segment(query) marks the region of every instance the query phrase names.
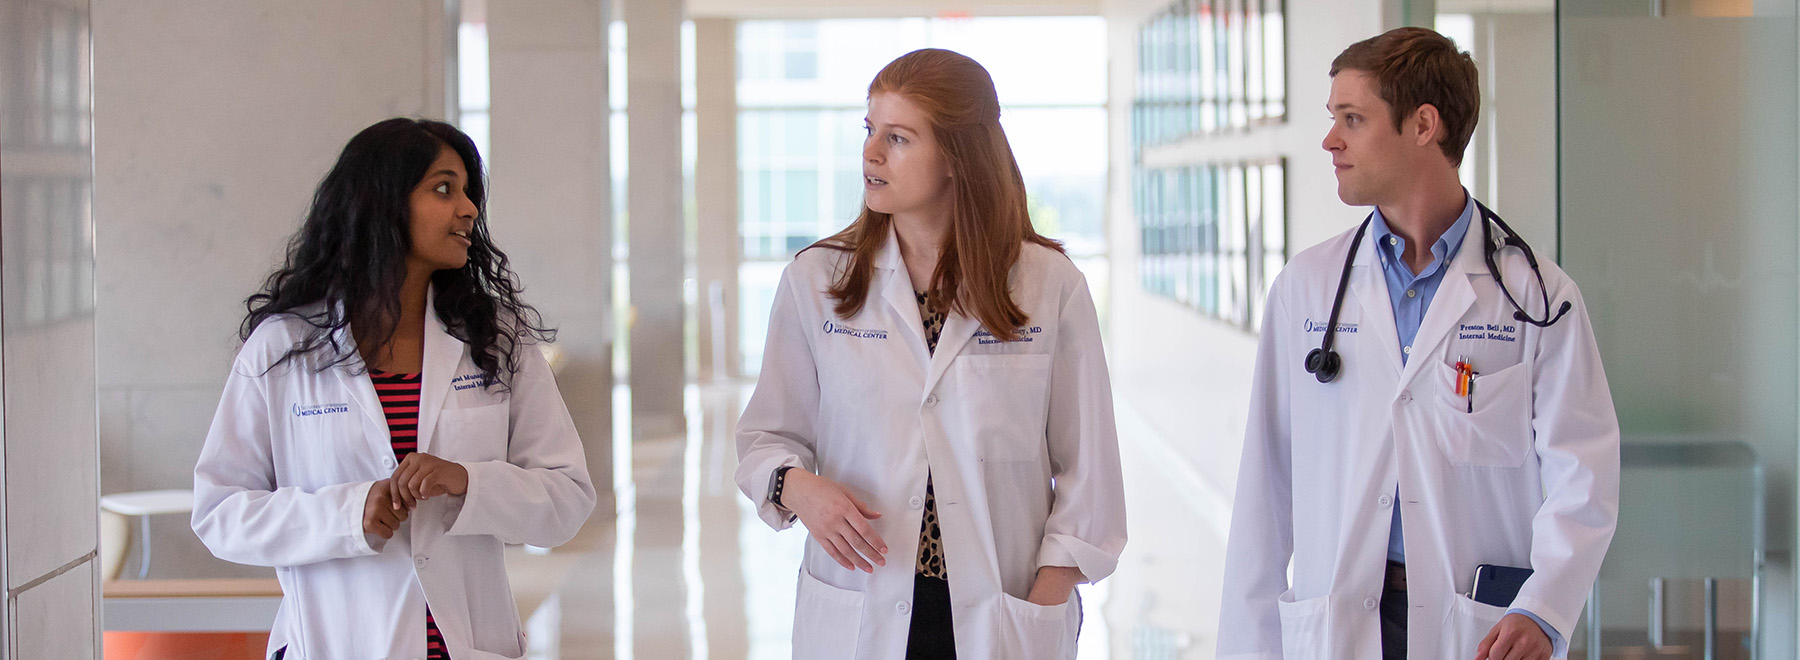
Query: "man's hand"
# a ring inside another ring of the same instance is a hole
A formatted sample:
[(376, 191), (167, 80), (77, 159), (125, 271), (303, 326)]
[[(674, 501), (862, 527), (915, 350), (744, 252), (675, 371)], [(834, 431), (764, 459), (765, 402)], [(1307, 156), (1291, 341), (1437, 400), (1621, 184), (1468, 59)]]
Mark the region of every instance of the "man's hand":
[(1505, 616), (1480, 643), (1475, 660), (1549, 660), (1552, 650), (1551, 640), (1540, 626), (1530, 618), (1521, 614), (1513, 613)]
[(415, 452), (406, 456), (389, 480), (391, 487), (391, 499), (395, 505), (410, 509), (416, 507), (417, 501), (441, 495), (465, 495), (468, 485), (468, 471), (460, 464), (428, 454)]
[(406, 520), (410, 512), (409, 508), (397, 507), (391, 497), (390, 480), (375, 481), (369, 490), (366, 498), (362, 523), (364, 532), (378, 536), (383, 539), (390, 539), (402, 521)]

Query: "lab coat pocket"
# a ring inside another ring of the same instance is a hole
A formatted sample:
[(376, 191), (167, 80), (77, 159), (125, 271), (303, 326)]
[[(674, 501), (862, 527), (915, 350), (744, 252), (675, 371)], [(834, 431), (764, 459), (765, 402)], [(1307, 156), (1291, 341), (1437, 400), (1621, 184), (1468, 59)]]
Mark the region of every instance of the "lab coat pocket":
[(1529, 364), (1521, 363), (1492, 373), (1475, 376), (1473, 394), (1467, 397), (1456, 393), (1457, 372), (1453, 366), (1440, 364), (1440, 405), (1436, 412), (1442, 422), (1437, 436), (1446, 460), (1457, 466), (1494, 467), (1519, 467), (1532, 450), (1533, 434), (1531, 426), (1532, 406)]
[(1003, 651), (1000, 657), (1010, 660), (1073, 660), (1076, 634), (1079, 624), (1079, 607), (1074, 592), (1062, 605), (1044, 606), (1001, 593), (1002, 607), (1007, 623), (1000, 646)]
[(506, 460), (509, 441), (509, 404), (502, 403), (471, 408), (447, 408), (440, 412), (430, 453), (448, 460), (459, 461), (481, 461)]
[(1444, 629), (1443, 646), (1438, 656), (1450, 658), (1473, 658), (1481, 642), (1506, 614), (1508, 609), (1476, 602), (1458, 593), (1454, 598)]
[(855, 657), (860, 630), (864, 597), (862, 593), (833, 586), (818, 579), (804, 568), (800, 570), (792, 645), (794, 660), (839, 660)]
[(1291, 590), (1278, 597), (1277, 604), (1280, 619), (1283, 656), (1286, 660), (1328, 660), (1333, 645), (1328, 624), (1328, 595), (1297, 601), (1293, 600), (1293, 594)]
[(955, 390), (945, 392), (959, 398), (958, 407), (962, 410), (961, 421), (969, 425), (968, 436), (978, 440), (982, 457), (995, 460), (1035, 460), (1047, 454), (1046, 435), (1048, 403), (1052, 356), (1048, 354), (1007, 354), (1003, 355), (958, 355), (952, 364)]

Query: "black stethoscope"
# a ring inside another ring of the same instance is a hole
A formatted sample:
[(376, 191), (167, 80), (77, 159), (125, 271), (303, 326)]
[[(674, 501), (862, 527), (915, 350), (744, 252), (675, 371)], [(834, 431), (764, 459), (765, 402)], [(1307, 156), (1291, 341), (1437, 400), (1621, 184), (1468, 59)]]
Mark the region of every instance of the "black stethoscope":
[[(1486, 265), (1506, 299), (1515, 308), (1514, 319), (1539, 327), (1549, 327), (1562, 318), (1572, 307), (1572, 302), (1564, 301), (1553, 316), (1547, 314), (1545, 321), (1530, 316), (1511, 294), (1500, 275), (1495, 254), (1506, 247), (1515, 247), (1521, 250), (1536, 278), (1546, 309), (1550, 307), (1546, 284), (1532, 249), (1496, 214), (1476, 200), (1475, 204), (1481, 218), (1483, 254)], [(1306, 372), (1313, 373), (1320, 383), (1329, 383), (1338, 376), (1342, 368), (1342, 357), (1332, 348), (1346, 288), (1357, 252), (1373, 217), (1372, 213), (1358, 227), (1345, 259), (1328, 323), (1320, 348), (1312, 350), (1305, 359)], [(1490, 223), (1499, 227), (1506, 235), (1498, 245), (1492, 240)]]

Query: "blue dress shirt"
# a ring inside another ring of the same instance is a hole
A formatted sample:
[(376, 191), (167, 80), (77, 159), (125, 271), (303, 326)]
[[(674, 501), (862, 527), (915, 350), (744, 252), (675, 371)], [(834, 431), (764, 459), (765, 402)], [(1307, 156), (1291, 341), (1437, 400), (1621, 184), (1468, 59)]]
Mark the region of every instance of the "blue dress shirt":
[[(1457, 254), (1476, 215), (1475, 201), (1469, 196), (1463, 213), (1431, 247), (1432, 260), (1415, 275), (1404, 259), (1407, 247), (1406, 239), (1392, 232), (1378, 208), (1374, 211), (1370, 224), (1377, 247), (1377, 254), (1386, 282), (1400, 345), (1403, 363), (1408, 360), (1421, 323), (1450, 263)], [(1396, 489), (1388, 549), (1388, 560), (1405, 563), (1405, 554), (1399, 493)], [(1539, 616), (1520, 608), (1512, 608), (1508, 613), (1522, 614), (1535, 621), (1552, 640), (1554, 656), (1565, 651), (1565, 640)]]

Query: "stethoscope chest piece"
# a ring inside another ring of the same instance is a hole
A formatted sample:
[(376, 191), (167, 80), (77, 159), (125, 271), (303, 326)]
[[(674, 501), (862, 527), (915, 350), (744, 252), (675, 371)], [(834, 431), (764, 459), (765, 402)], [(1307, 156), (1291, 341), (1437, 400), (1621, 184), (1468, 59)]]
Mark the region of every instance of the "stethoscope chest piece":
[(1339, 375), (1342, 364), (1341, 357), (1334, 351), (1328, 351), (1322, 348), (1312, 350), (1307, 356), (1305, 362), (1305, 369), (1314, 375), (1320, 383), (1328, 383), (1334, 380)]

